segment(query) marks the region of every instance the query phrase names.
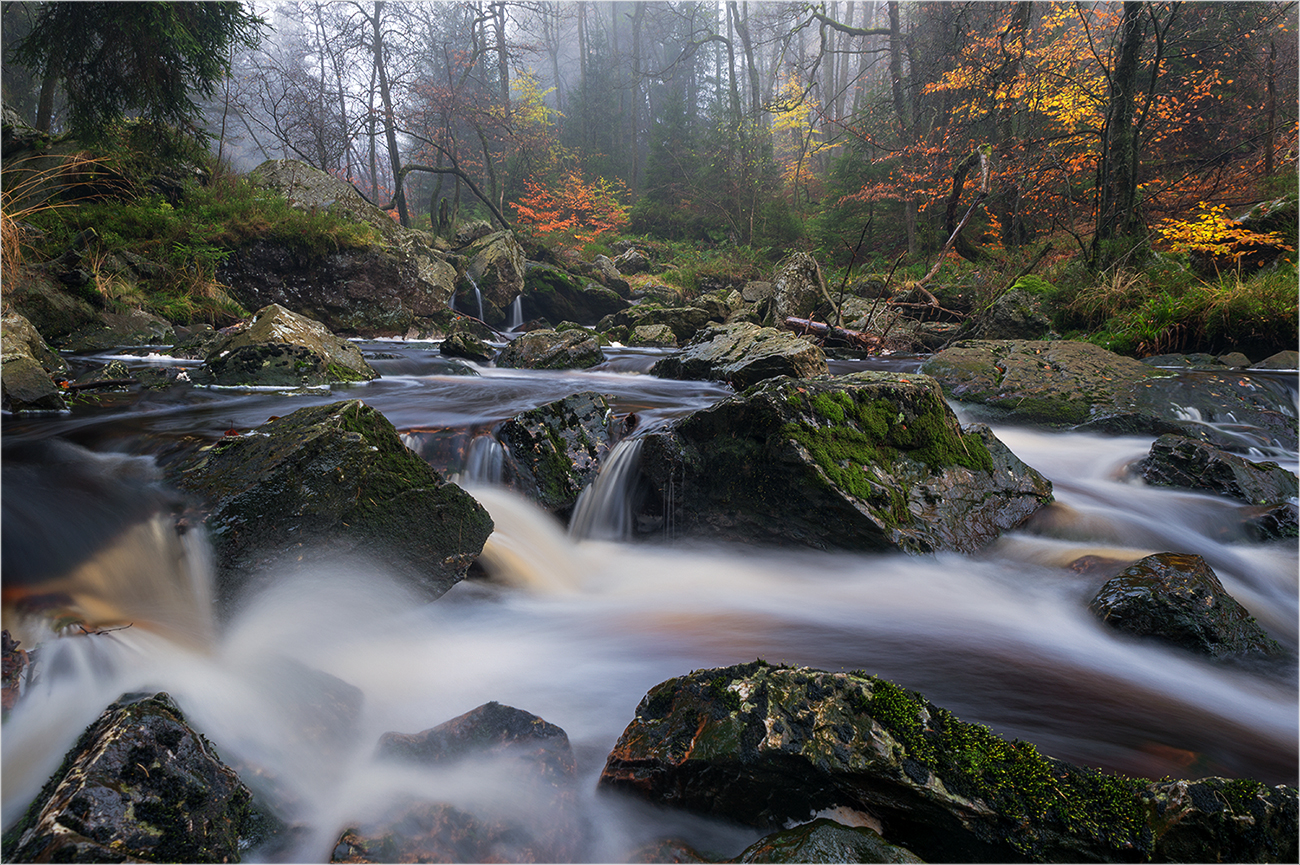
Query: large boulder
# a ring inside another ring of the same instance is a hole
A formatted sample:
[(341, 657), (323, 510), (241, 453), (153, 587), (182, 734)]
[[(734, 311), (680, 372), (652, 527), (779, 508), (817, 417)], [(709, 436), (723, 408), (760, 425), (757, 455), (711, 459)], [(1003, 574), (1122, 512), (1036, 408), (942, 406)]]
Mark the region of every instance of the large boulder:
[(0, 318), (0, 390), (3, 407), (11, 411), (64, 411), (67, 407), (62, 395), (62, 390), (51, 376), (67, 372), (67, 364), (58, 354), (50, 349), (40, 334), (23, 315), (11, 312)]
[(581, 491), (595, 479), (602, 461), (614, 445), (623, 423), (615, 419), (607, 398), (594, 392), (581, 392), (524, 412), (505, 421), (496, 435), (509, 452), (510, 486), (551, 512), (566, 514), (573, 508)]
[(378, 377), (355, 345), (334, 335), (319, 322), (292, 312), (277, 304), (270, 304), (247, 320), (222, 332), (222, 338), (208, 346), (209, 351), (196, 380), (226, 385), (308, 386), (337, 382), (368, 381)]
[(228, 601), (268, 566), (311, 568), (350, 552), (364, 555), (406, 579), (429, 597), (437, 597), (461, 579), (493, 529), (488, 513), (460, 487), (447, 482), (402, 443), (393, 425), (373, 408), (354, 400), (309, 407), (270, 421), (246, 435), (228, 436), (187, 460), (168, 466), (172, 482), (201, 499), (206, 524), (215, 549), (221, 598)]
[(509, 790), (502, 790), (502, 800), (515, 793), (530, 804), (525, 809), (489, 808), (483, 814), (472, 813), (445, 802), (411, 801), (383, 819), (347, 830), (336, 847), (332, 862), (574, 862), (583, 835), (577, 817), (576, 763), (566, 734), (561, 728), (525, 711), (491, 702), (436, 727), (415, 734), (385, 733), (379, 743), (378, 756), (415, 767), (450, 768), (469, 760), (498, 777), (509, 774)]
[(497, 367), (554, 370), (588, 368), (604, 362), (605, 358), (597, 337), (592, 332), (578, 328), (559, 332), (547, 329), (527, 332), (514, 339), (496, 358)]
[(808, 318), (817, 307), (828, 301), (825, 283), (816, 261), (810, 254), (800, 252), (793, 255), (785, 261), (781, 269), (773, 278), (774, 324), (781, 325), (788, 316)]
[(655, 362), (650, 374), (666, 378), (723, 381), (739, 391), (764, 379), (780, 376), (807, 378), (827, 373), (826, 357), (821, 348), (787, 331), (743, 323), (703, 328), (680, 352)]
[(1273, 462), (1257, 463), (1216, 448), (1204, 442), (1177, 435), (1167, 434), (1159, 437), (1152, 445), (1148, 456), (1137, 464), (1136, 469), (1147, 483), (1159, 486), (1168, 486), (1204, 491), (1240, 500), (1255, 505), (1275, 505), (1297, 497), (1300, 487), (1295, 474)]
[(966, 723), (914, 693), (877, 677), (755, 663), (693, 672), (651, 688), (612, 750), (600, 778), (599, 787), (661, 805), (764, 828), (805, 821), (822, 809), (843, 808), (875, 815), (883, 837), (929, 861), (1293, 861), (1297, 853), (1296, 789), (1249, 781), (1151, 782), (1104, 774), (1044, 756), (1030, 743), (1002, 740), (985, 727)]
[(654, 303), (646, 303), (629, 307), (602, 319), (597, 327), (602, 331), (613, 334), (623, 329), (628, 333), (634, 332), (636, 328), (654, 325), (664, 325), (670, 328), (679, 344), (687, 343), (703, 328), (711, 322), (721, 324), (726, 315), (718, 315), (709, 309), (695, 306), (675, 307), (664, 307)]
[(939, 381), (950, 399), (981, 406), (989, 415), (1015, 422), (1125, 434), (1177, 433), (1222, 446), (1241, 448), (1242, 440), (1213, 426), (1215, 421), (1252, 427), (1260, 444), (1270, 444), (1293, 450), (1297, 447), (1297, 420), (1279, 411), (1272, 391), (1258, 387), (1243, 374), (1202, 372), (1182, 375), (1153, 367), (1082, 341), (972, 340), (960, 342), (930, 357), (920, 369)]
[(484, 299), (500, 309), (508, 309), (514, 299), (523, 292), (525, 279), (525, 253), (511, 231), (500, 231), (479, 239), (463, 253), (468, 259), (466, 274), (479, 289)]
[(375, 229), (380, 240), (376, 246), (333, 250), (310, 250), (277, 240), (261, 239), (235, 249), (218, 270), (218, 279), (230, 287), (231, 296), (251, 310), (274, 302), (322, 322), (334, 332), (362, 336), (400, 336), (409, 332), (440, 333), (445, 324), (447, 303), (455, 287), (457, 271), (432, 245), (428, 233), (403, 228), (383, 211), (367, 203), (349, 183), (294, 160), (270, 160), (250, 172), (249, 181), (284, 196), (291, 205), (308, 211), (327, 210)]
[(654, 493), (643, 498), (648, 509), (671, 502), (672, 512), (638, 514), (638, 523), (649, 530), (670, 520), (678, 533), (756, 542), (867, 550), (903, 549), (912, 552), (977, 549), (1024, 520), (1051, 498), (1051, 483), (1016, 458), (985, 426), (962, 431), (933, 379), (920, 375), (862, 372), (851, 375), (769, 379), (644, 437), (641, 471)]
[(592, 281), (580, 279), (553, 265), (530, 263), (525, 274), (523, 301), (523, 313), (529, 319), (544, 319), (554, 325), (566, 320), (592, 326), (606, 316), (627, 308), (629, 302), (612, 290)]
[(768, 835), (748, 847), (732, 861), (742, 863), (917, 863), (924, 861), (908, 850), (888, 842), (875, 830), (866, 826), (847, 826), (827, 818), (818, 819)]
[(249, 826), (251, 793), (203, 737), (188, 726), (181, 711), (166, 693), (128, 695), (112, 705), (87, 729), (25, 815), (4, 837), (5, 861), (134, 862), (240, 862), (242, 837)]
[(1284, 655), (1284, 651), (1224, 588), (1215, 573), (1200, 555), (1161, 553), (1142, 558), (1105, 583), (1089, 604), (1089, 609), (1109, 626), (1134, 635), (1152, 637), (1210, 657), (1272, 657)]

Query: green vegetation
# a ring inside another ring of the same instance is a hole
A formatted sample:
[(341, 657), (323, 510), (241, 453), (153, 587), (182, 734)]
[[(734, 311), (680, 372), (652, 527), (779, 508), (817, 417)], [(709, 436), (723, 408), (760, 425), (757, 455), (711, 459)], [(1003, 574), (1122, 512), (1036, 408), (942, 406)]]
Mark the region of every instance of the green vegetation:
[(1068, 834), (1096, 839), (1117, 850), (1140, 850), (1151, 845), (1145, 815), (1136, 795), (1139, 783), (1119, 775), (1107, 775), (1045, 758), (1031, 743), (1004, 740), (984, 726), (963, 722), (946, 709), (934, 706), (919, 695), (878, 677), (870, 677), (869, 713), (906, 749), (907, 755), (941, 778), (946, 789), (955, 794), (988, 802), (1006, 820), (1006, 842), (1035, 860), (1044, 827), (1056, 828)]
[(196, 149), (194, 163), (159, 163), (130, 145), (130, 126), (123, 128), (118, 146), (94, 157), (72, 156), (63, 164), (82, 166), (76, 170), (6, 165), (5, 184), (27, 185), (30, 194), (22, 205), (11, 209), (6, 195), (6, 234), (35, 236), (18, 249), (22, 259), (48, 260), (78, 249), (80, 268), (90, 277), (79, 294), (91, 303), (120, 311), (139, 307), (180, 325), (202, 320), (221, 325), (249, 314), (228, 293), (217, 277), (217, 270), (234, 250), (256, 239), (274, 240), (306, 255), (319, 256), (341, 249), (363, 247), (378, 241), (377, 231), (322, 210), (310, 212), (291, 207), (281, 196), (256, 188), (244, 177), (230, 174)]

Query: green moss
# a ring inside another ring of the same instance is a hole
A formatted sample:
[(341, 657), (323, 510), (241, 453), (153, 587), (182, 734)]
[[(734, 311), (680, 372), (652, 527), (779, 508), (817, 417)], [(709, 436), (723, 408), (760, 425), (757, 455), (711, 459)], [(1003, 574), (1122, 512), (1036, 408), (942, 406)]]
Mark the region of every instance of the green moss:
[(885, 498), (884, 486), (873, 481), (872, 465), (889, 471), (903, 454), (937, 471), (956, 464), (977, 471), (992, 471), (992, 456), (978, 435), (961, 433), (936, 396), (923, 394), (920, 412), (863, 390), (820, 391), (810, 395), (794, 388), (787, 393), (785, 401), (800, 412), (810, 415), (813, 422), (787, 422), (782, 434), (803, 446), (834, 485), (865, 501), (876, 501), (900, 523), (911, 519), (904, 500), (898, 493)]
[(1123, 776), (1102, 774), (1043, 757), (1031, 743), (1001, 739), (985, 726), (965, 723), (946, 710), (929, 704), (922, 696), (876, 677), (870, 678), (869, 712), (906, 750), (908, 755), (938, 776), (950, 792), (988, 802), (1005, 820), (1006, 842), (1034, 859), (1045, 828), (1098, 840), (1117, 849), (1141, 850), (1151, 844), (1145, 816), (1137, 797), (1139, 783)]

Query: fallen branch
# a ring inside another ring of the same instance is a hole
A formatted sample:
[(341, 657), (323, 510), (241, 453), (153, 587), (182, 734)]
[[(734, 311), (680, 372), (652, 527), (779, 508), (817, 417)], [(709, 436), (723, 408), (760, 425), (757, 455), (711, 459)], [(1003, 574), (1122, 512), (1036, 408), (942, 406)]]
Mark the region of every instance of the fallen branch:
[(838, 339), (857, 347), (869, 350), (878, 347), (881, 339), (876, 335), (834, 326), (829, 324), (791, 316), (785, 319), (786, 325), (792, 329), (805, 335), (811, 333), (823, 339), (830, 338)]

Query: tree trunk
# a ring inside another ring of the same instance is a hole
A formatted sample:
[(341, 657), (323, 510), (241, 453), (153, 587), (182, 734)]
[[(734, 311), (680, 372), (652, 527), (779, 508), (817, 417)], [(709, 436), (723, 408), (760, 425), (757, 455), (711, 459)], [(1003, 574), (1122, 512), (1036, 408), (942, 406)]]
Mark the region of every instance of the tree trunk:
[(382, 25), (382, 12), (384, 4), (381, 0), (374, 5), (373, 28), (373, 38), (374, 58), (379, 80), (381, 101), (384, 113), (384, 121), (390, 162), (395, 184), (394, 198), (397, 208), (401, 225), (410, 228), (410, 221), (403, 186), (403, 175), (401, 171), (401, 157), (396, 138), (396, 120), (393, 109), (390, 88), (383, 54)]
[(1135, 235), (1141, 225), (1137, 212), (1137, 186), (1139, 159), (1138, 144), (1134, 126), (1134, 109), (1140, 53), (1145, 34), (1143, 2), (1124, 3), (1117, 59), (1110, 80), (1109, 101), (1099, 168), (1097, 221), (1092, 250), (1093, 264), (1099, 267), (1107, 266), (1112, 255), (1106, 251), (1107, 241)]

